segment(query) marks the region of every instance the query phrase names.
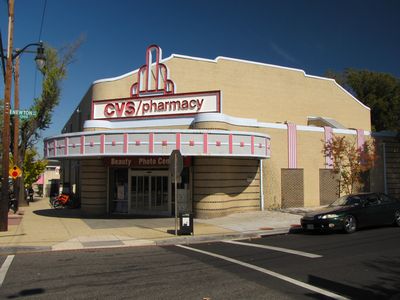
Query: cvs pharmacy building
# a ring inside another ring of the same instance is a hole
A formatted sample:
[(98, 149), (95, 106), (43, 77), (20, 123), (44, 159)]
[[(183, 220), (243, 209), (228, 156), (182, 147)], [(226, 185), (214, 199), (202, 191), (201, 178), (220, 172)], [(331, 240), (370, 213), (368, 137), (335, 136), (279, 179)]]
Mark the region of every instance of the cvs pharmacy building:
[(222, 57), (211, 60), (174, 54), (163, 60), (160, 47), (153, 45), (146, 50), (145, 64), (138, 69), (119, 77), (95, 81), (71, 116), (60, 135), (45, 139), (45, 157), (62, 160), (61, 179), (64, 188), (71, 188), (81, 199), (81, 209), (89, 214), (170, 215), (174, 213), (175, 192), (171, 181), (169, 157), (173, 150), (179, 150), (183, 158), (183, 168), (177, 192), (178, 211), (192, 211), (196, 217), (208, 218), (246, 211), (261, 210), (266, 207), (318, 205), (331, 195), (319, 185), (322, 181), (329, 187), (335, 184), (322, 153), (322, 142), (337, 134), (354, 136), (361, 145), (370, 132), (370, 110), (332, 80), (308, 75), (300, 70)]

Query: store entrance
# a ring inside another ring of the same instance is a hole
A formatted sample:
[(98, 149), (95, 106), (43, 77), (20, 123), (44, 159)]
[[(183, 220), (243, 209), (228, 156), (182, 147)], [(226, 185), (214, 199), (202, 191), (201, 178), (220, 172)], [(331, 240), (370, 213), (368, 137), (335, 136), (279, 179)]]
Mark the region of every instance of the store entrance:
[(129, 209), (131, 214), (156, 215), (171, 215), (171, 192), (169, 178), (167, 170), (142, 171), (132, 170), (129, 171)]

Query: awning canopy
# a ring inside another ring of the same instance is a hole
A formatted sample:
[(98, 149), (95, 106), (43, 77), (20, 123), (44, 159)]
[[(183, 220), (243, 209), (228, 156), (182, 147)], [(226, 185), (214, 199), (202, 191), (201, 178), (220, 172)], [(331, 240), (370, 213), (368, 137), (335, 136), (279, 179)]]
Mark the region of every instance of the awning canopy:
[(334, 119), (333, 118), (321, 117), (317, 116), (319, 117), (308, 117), (308, 125), (315, 126), (323, 127), (325, 126), (333, 128), (344, 129), (346, 129), (346, 127)]
[(44, 154), (47, 159), (72, 158), (115, 156), (169, 156), (173, 150), (178, 149), (185, 156), (209, 156), (270, 158), (270, 136), (263, 134), (250, 132), (234, 131), (209, 130), (107, 130), (106, 131), (80, 132), (59, 135), (45, 139), (44, 144)]
[(44, 184), (44, 175), (42, 175), (44, 174), (40, 175), (39, 179), (36, 181), (36, 184)]

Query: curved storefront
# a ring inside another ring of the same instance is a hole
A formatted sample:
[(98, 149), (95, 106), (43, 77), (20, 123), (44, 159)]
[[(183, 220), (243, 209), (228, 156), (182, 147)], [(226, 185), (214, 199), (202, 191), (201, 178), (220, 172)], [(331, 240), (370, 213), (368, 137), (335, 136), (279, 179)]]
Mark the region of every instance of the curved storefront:
[[(263, 134), (215, 130), (127, 130), (123, 131), (109, 130), (63, 134), (45, 140), (46, 157), (54, 159), (79, 159), (82, 174), (86, 173), (82, 168), (92, 169), (96, 168), (99, 173), (108, 174), (109, 179), (89, 177), (98, 177), (98, 173), (87, 171), (87, 176), (82, 178), (80, 186), (82, 209), (94, 213), (103, 213), (107, 211), (111, 213), (155, 215), (171, 215), (174, 210), (174, 190), (171, 186), (171, 177), (169, 171), (169, 156), (173, 150), (178, 149), (184, 158), (184, 165), (178, 190), (179, 195), (178, 200), (179, 212), (196, 210), (198, 216), (209, 216), (236, 211), (238, 202), (242, 210), (260, 208), (259, 187), (254, 191), (251, 199), (242, 199), (238, 194), (235, 201), (219, 200), (214, 196), (224, 190), (225, 186), (219, 186), (216, 182), (244, 190), (257, 179), (259, 160), (269, 156), (269, 137)], [(202, 188), (196, 185), (196, 191), (205, 190), (198, 194), (193, 208), (192, 196), (193, 188), (192, 179), (194, 173), (197, 183), (207, 184)], [(222, 169), (209, 172), (203, 164), (212, 163), (214, 167), (223, 162)], [(230, 177), (234, 174), (239, 173), (235, 178), (214, 178), (222, 171)], [(214, 187), (209, 186), (208, 180), (213, 177)], [(102, 196), (98, 194), (99, 190), (105, 192)], [(243, 173), (243, 168), (249, 169)], [(104, 191), (104, 185), (109, 187)], [(103, 197), (106, 193), (110, 197)], [(212, 189), (219, 192), (210, 192)]]
[(198, 156), (213, 157), (217, 156), (228, 157), (259, 158), (267, 158), (269, 155), (269, 137), (263, 134), (247, 132), (214, 130), (118, 130), (109, 130), (107, 131), (94, 131), (64, 134), (46, 139), (45, 142), (45, 154), (47, 158), (55, 159), (60, 158), (106, 157), (113, 156), (121, 157), (142, 156), (169, 156), (173, 150), (177, 149), (185, 156)]

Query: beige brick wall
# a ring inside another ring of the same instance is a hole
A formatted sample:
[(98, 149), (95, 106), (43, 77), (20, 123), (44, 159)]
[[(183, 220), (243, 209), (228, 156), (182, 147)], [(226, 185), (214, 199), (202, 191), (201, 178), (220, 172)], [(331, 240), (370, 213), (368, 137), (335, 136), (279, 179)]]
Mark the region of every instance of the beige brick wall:
[(177, 83), (179, 88), (178, 92), (192, 92), (206, 90), (222, 90), (223, 113), (237, 117), (254, 118), (264, 122), (279, 122), (288, 121), (307, 126), (307, 117), (312, 116), (330, 117), (338, 121), (348, 128), (362, 128), (370, 131), (370, 111), (355, 100), (332, 80), (327, 80), (314, 77), (308, 77), (301, 71), (221, 59), (217, 63), (178, 58), (174, 58), (165, 63), (170, 69), (170, 77)]
[(324, 167), (325, 161), (322, 153), (324, 134), (323, 132), (311, 132), (297, 131), (298, 153), (298, 168), (304, 169), (304, 206), (318, 206), (320, 197), (319, 194), (319, 169)]
[[(336, 120), (348, 128), (362, 128), (370, 131), (370, 111), (358, 102), (341, 88), (334, 81), (305, 75), (302, 71), (225, 59), (220, 59), (215, 62), (175, 57), (164, 62), (170, 70), (170, 77), (176, 84), (178, 93), (217, 90), (222, 90), (223, 113), (237, 117), (248, 118), (254, 118), (264, 122), (279, 122), (288, 121), (307, 126), (307, 117), (312, 116), (330, 117)], [(130, 96), (130, 88), (136, 80), (136, 74), (129, 74), (116, 80), (100, 82), (95, 84), (92, 89), (85, 97), (85, 102), (92, 100), (116, 99)]]
[(235, 212), (253, 211), (260, 209), (260, 181), (258, 164), (259, 160), (222, 158), (195, 158), (193, 161), (193, 202), (196, 217), (203, 218), (209, 218), (223, 216)]
[[(319, 206), (321, 197), (321, 189), (326, 188), (320, 185), (320, 169), (326, 168), (325, 163), (325, 159), (322, 152), (323, 147), (324, 131), (316, 132), (305, 131), (297, 130), (297, 167), (304, 170), (304, 206), (307, 207)], [(264, 132), (271, 136), (271, 159), (264, 160), (264, 166), (263, 170), (264, 178), (264, 195), (265, 207), (270, 208), (282, 207), (282, 194), (281, 187), (282, 169), (288, 168), (288, 160), (287, 131), (283, 129), (264, 129)], [(356, 135), (345, 134), (346, 138), (356, 140)], [(332, 196), (332, 202), (336, 196)], [(332, 187), (327, 187), (329, 189)]]
[(263, 169), (264, 175), (263, 177), (264, 181), (264, 197), (265, 207), (270, 208), (276, 208), (281, 206), (281, 168), (288, 168), (288, 162), (287, 139), (286, 130), (273, 129), (266, 130), (271, 137), (271, 159), (264, 160), (264, 165)]
[(64, 124), (63, 132), (79, 132), (83, 130), (83, 126), (85, 121), (92, 118), (91, 117), (92, 100), (93, 94), (93, 87), (91, 86), (83, 97), (81, 101), (77, 107), (73, 111), (71, 116), (65, 125)]
[(103, 160), (98, 159), (96, 160), (82, 160), (80, 167), (81, 195), (81, 210), (88, 213), (93, 214), (105, 214), (107, 211), (107, 169), (104, 165)]

